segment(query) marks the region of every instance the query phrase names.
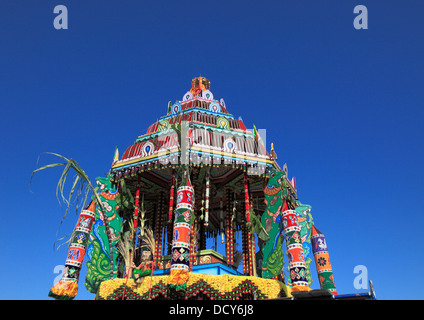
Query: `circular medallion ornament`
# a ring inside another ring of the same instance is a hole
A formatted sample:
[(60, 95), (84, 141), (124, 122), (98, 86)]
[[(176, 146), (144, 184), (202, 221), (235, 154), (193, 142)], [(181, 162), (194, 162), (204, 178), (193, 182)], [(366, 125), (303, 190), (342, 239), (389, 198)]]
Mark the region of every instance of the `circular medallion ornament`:
[(192, 92), (188, 91), (183, 97), (182, 101), (186, 101), (192, 99), (193, 97), (193, 96)]
[(172, 107), (171, 111), (172, 115), (176, 115), (178, 113), (182, 110), (180, 103), (176, 102), (175, 102)]
[(202, 92), (202, 98), (208, 100), (213, 100), (213, 95), (211, 91), (210, 90), (206, 90)]
[(221, 105), (220, 107), (219, 103), (215, 102), (211, 102), (213, 103), (210, 103), (209, 107), (209, 111), (216, 112), (221, 112)]
[(152, 154), (154, 150), (154, 146), (153, 143), (149, 142), (146, 142), (144, 146), (143, 145), (142, 153), (143, 157), (144, 157), (148, 156)]
[(230, 138), (229, 138), (224, 141), (224, 151), (227, 152), (235, 152), (236, 148), (236, 143)]
[(165, 131), (169, 129), (169, 122), (166, 120), (162, 120), (161, 122), (160, 120), (157, 131), (159, 132), (161, 131)]
[(219, 117), (217, 120), (217, 127), (219, 128), (226, 129), (230, 129), (229, 123), (228, 119), (227, 119), (224, 117)]

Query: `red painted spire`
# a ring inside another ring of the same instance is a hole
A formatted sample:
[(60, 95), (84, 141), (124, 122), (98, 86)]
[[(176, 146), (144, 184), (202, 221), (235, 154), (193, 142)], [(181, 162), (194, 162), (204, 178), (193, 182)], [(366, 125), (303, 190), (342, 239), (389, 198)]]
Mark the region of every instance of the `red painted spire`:
[(320, 235), (324, 235), (314, 226), (316, 225), (312, 225), (312, 236)]
[(294, 176), (291, 180), (291, 182), (290, 182), (294, 189), (296, 190), (296, 180)]

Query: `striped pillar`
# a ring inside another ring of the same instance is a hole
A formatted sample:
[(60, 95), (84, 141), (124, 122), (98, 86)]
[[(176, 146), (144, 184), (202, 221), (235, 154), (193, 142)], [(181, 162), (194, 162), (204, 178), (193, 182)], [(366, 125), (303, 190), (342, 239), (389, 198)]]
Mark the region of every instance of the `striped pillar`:
[(173, 240), (171, 254), (171, 262), (170, 275), (168, 279), (168, 284), (177, 290), (186, 289), (186, 284), (189, 278), (190, 252), (190, 238), (192, 223), (194, 219), (193, 208), (194, 191), (187, 176), (186, 184), (179, 187), (177, 191), (177, 202), (174, 223)]
[(325, 238), (323, 234), (314, 226), (312, 226), (312, 235), (311, 237), (312, 251), (315, 259), (317, 270), (319, 282), (322, 289), (327, 289), (331, 292), (336, 295), (337, 293), (336, 289), (331, 265), (327, 246)]
[(286, 199), (283, 205), (282, 219), (283, 224), (285, 240), (286, 241), (289, 264), (289, 275), (292, 285), (292, 291), (309, 291), (308, 281), (306, 277), (306, 265), (304, 259), (304, 253), (300, 233), (300, 226), (298, 225), (297, 216), (295, 210), (288, 209), (287, 202)]
[(47, 296), (60, 300), (73, 300), (78, 291), (78, 283), (81, 267), (85, 254), (89, 236), (95, 219), (95, 202), (93, 199), (87, 209), (81, 211), (78, 221), (74, 230), (73, 237), (69, 246), (67, 258), (65, 264), (65, 266), (61, 280), (54, 285)]

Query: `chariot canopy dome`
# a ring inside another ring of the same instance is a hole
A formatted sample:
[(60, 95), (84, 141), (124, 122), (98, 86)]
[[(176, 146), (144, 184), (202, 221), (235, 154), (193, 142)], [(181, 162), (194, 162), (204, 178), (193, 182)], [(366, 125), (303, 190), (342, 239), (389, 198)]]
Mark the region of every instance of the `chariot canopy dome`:
[[(152, 174), (166, 175), (170, 179), (170, 171), (166, 169), (185, 161), (192, 166), (199, 166), (210, 165), (216, 168), (222, 165), (242, 166), (252, 174), (265, 175), (269, 169), (278, 167), (274, 159), (266, 150), (263, 142), (255, 128), (248, 130), (241, 119), (237, 119), (228, 112), (224, 99), (216, 100), (210, 89), (210, 81), (203, 77), (197, 77), (192, 80), (190, 90), (183, 95), (182, 100), (168, 103), (167, 113), (149, 127), (146, 134), (139, 136), (133, 144), (127, 148), (120, 159), (115, 159), (112, 168), (113, 174), (118, 177), (138, 170), (153, 169)], [(178, 140), (178, 133), (173, 126), (181, 124), (182, 140)]]

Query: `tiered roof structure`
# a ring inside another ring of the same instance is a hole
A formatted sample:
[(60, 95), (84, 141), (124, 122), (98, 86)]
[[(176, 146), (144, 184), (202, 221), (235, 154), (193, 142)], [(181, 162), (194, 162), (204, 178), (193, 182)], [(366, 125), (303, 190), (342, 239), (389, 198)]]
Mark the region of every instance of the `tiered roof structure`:
[[(81, 214), (73, 235), (62, 280), (52, 288), (50, 295), (56, 299), (73, 298), (78, 290), (78, 278), (84, 255), (88, 254), (86, 286), (99, 299), (265, 299), (290, 297), (295, 293), (311, 291), (310, 262), (316, 261), (320, 286), (332, 295), (337, 294), (324, 235), (316, 231), (309, 206), (299, 202), (294, 177), (289, 181), (286, 164), (280, 169), (273, 145), (268, 153), (255, 125), (250, 131), (240, 118), (236, 119), (228, 110), (224, 99), (216, 100), (210, 89), (210, 81), (203, 77), (197, 77), (192, 80), (190, 90), (185, 93), (181, 101), (169, 102), (166, 115), (162, 116), (131, 144), (120, 157), (117, 150), (108, 177), (96, 179), (101, 193)], [(284, 260), (284, 242), (288, 264)]]
[[(150, 125), (146, 133), (138, 137), (133, 144), (127, 148), (120, 159), (116, 157), (111, 170), (115, 180), (124, 178), (131, 182), (126, 184), (135, 187), (138, 175), (142, 183), (141, 193), (145, 195), (146, 202), (156, 197), (158, 192), (168, 189), (171, 184), (174, 170), (182, 163), (188, 163), (191, 170), (191, 181), (195, 185), (204, 187), (204, 180), (207, 173), (210, 177), (211, 191), (210, 218), (209, 233), (217, 234), (219, 227), (218, 219), (214, 218), (220, 207), (220, 198), (214, 195), (228, 187), (239, 193), (244, 191), (243, 177), (246, 172), (248, 176), (249, 188), (255, 198), (259, 210), (265, 210), (263, 190), (263, 184), (271, 169), (281, 170), (276, 161), (275, 151), (268, 153), (256, 128), (249, 131), (241, 118), (236, 119), (233, 115), (228, 112), (224, 99), (216, 100), (210, 89), (210, 81), (203, 77), (197, 77), (192, 80), (190, 90), (184, 94), (182, 100), (173, 103), (169, 102), (166, 115), (160, 117), (158, 121)], [(288, 181), (289, 194), (294, 202), (297, 198), (296, 191), (293, 178), (290, 182), (285, 175), (284, 178)], [(182, 137), (185, 137), (180, 145), (178, 134), (172, 126), (181, 124)], [(197, 191), (200, 201), (202, 194)], [(241, 200), (239, 206), (243, 205)]]

